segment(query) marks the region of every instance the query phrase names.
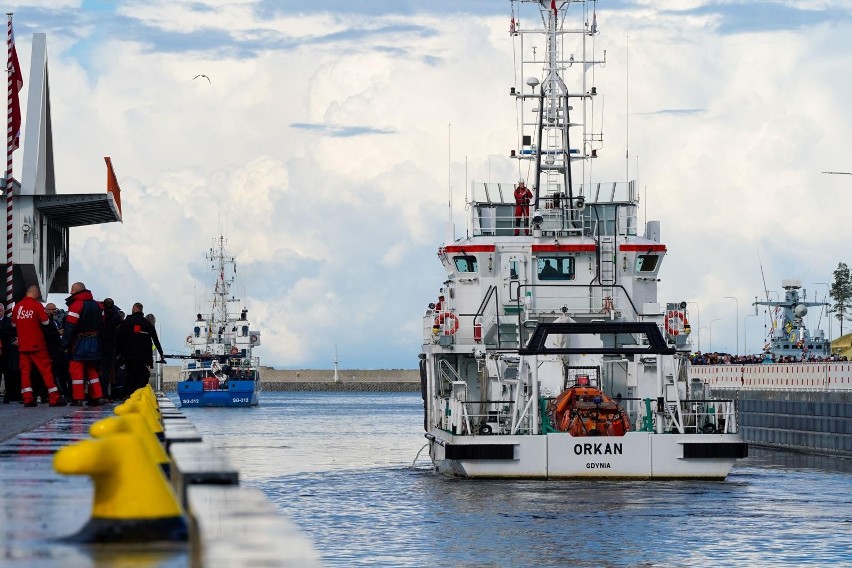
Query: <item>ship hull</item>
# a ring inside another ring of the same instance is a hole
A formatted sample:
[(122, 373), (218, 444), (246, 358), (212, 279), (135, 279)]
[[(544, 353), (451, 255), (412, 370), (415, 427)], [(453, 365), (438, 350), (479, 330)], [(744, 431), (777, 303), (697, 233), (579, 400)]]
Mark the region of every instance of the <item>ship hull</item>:
[(437, 471), (454, 477), (480, 478), (574, 479), (579, 478), (652, 479), (697, 479), (724, 480), (737, 458), (747, 457), (748, 447), (737, 434), (682, 435), (632, 432), (616, 437), (576, 437), (563, 432), (531, 436), (454, 436), (442, 431), (433, 431), (430, 435), (430, 454)]
[(244, 407), (257, 406), (259, 402), (259, 383), (252, 381), (228, 381), (226, 388), (205, 390), (202, 381), (180, 381), (178, 385), (178, 393), (182, 407)]

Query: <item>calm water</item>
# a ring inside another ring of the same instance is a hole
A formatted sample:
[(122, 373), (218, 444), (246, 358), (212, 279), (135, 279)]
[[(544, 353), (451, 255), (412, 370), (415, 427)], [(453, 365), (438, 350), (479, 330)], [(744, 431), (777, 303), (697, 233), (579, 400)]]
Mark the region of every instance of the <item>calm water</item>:
[(263, 393), (260, 407), (249, 409), (182, 409), (208, 440), (225, 451), (240, 470), (243, 484), (260, 488), (313, 539), (328, 566), (605, 566), (852, 566), (852, 461), (752, 449), (752, 456), (738, 464), (725, 482), (467, 481), (433, 475), (423, 454), (412, 469), (412, 462), (425, 441), (422, 435), (422, 404), (418, 393)]

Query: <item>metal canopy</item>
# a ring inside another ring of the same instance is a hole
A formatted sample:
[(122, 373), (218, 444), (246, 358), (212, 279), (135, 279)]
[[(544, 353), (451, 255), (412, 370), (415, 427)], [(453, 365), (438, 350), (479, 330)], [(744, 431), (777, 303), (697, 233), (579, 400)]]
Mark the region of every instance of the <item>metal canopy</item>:
[(70, 194), (38, 195), (34, 196), (35, 208), (47, 217), (61, 226), (72, 227), (121, 221), (121, 217), (114, 199), (110, 193), (103, 194)]
[[(622, 355), (637, 354), (674, 354), (676, 349), (667, 345), (657, 324), (649, 322), (596, 322), (592, 323), (542, 323), (537, 326), (526, 347), (519, 349), (518, 354), (523, 355), (568, 354), (595, 354)], [(546, 347), (546, 341), (549, 335), (610, 335), (615, 336), (619, 334), (642, 334), (648, 339), (648, 345), (639, 345), (628, 347)]]

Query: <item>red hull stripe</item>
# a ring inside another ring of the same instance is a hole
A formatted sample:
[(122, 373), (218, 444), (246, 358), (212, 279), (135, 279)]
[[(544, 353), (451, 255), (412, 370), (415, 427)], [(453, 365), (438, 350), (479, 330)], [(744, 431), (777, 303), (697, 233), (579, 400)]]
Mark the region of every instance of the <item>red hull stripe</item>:
[(552, 244), (532, 244), (532, 252), (595, 252), (595, 244), (558, 244), (560, 245)]
[(650, 251), (657, 252), (666, 252), (667, 248), (664, 244), (621, 244), (618, 249), (623, 252), (646, 252)]
[(495, 245), (452, 245), (444, 247), (444, 251), (448, 253), (458, 253), (462, 252), (466, 253), (493, 252), (495, 251)]

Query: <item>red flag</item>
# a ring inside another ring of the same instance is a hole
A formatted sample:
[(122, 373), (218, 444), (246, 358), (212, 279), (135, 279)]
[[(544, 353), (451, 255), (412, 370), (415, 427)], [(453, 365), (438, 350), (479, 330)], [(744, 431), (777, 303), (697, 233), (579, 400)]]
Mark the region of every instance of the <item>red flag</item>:
[(9, 22), (10, 32), (11, 51), (7, 65), (7, 70), (11, 73), (12, 85), (11, 99), (8, 104), (11, 109), (11, 118), (12, 150), (19, 148), (21, 123), (22, 123), (19, 99), (19, 92), (23, 86), (23, 79), (17, 55), (11, 21)]
[(556, 4), (556, 0), (551, 0), (551, 9), (553, 10), (554, 14), (554, 16), (558, 16), (558, 12)]

